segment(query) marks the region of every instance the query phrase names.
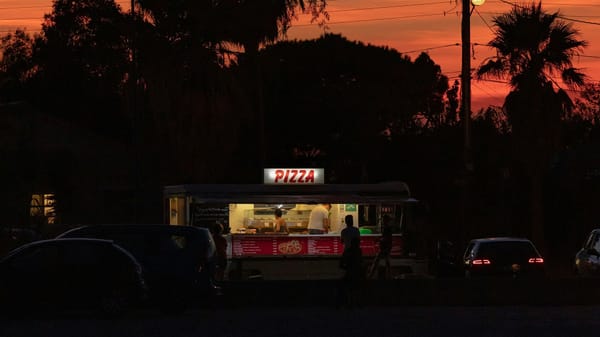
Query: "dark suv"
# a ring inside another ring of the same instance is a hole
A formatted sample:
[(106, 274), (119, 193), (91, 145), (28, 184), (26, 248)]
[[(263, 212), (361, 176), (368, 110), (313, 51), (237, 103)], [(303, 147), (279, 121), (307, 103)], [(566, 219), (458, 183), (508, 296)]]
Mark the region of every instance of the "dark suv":
[(122, 314), (127, 310), (144, 303), (146, 295), (146, 287), (141, 265), (129, 252), (111, 241), (91, 239), (55, 239), (32, 242), (19, 247), (8, 253), (0, 262), (0, 301), (3, 311), (12, 312), (30, 312), (39, 309), (100, 309), (104, 314), (117, 315)]
[(509, 277), (513, 278), (532, 277), (539, 277), (545, 275), (544, 260), (532, 242), (525, 238), (501, 237), (493, 238), (482, 238), (471, 240), (467, 247), (463, 257), (465, 272), (465, 277), (469, 278), (485, 276), (492, 277)]
[(215, 244), (209, 231), (205, 228), (190, 226), (182, 226), (155, 224), (124, 224), (122, 225), (90, 225), (71, 229), (59, 235), (60, 238), (75, 237), (81, 237), (107, 239), (113, 240), (129, 251), (139, 260), (143, 267), (149, 289), (149, 299), (160, 306), (164, 311), (180, 312), (186, 309), (194, 299), (207, 298), (219, 292), (217, 288), (212, 281), (212, 272), (215, 261)]

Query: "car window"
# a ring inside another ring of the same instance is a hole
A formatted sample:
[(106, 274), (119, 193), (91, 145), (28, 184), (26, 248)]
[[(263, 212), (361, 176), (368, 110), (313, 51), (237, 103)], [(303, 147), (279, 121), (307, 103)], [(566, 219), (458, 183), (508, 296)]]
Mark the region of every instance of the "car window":
[(181, 249), (186, 249), (187, 247), (187, 239), (185, 236), (179, 235), (171, 235), (171, 239), (175, 245), (176, 248)]
[(471, 254), (473, 249), (475, 245), (476, 244), (471, 242), (467, 247), (466, 249), (463, 257), (464, 259), (468, 259)]
[(597, 238), (597, 234), (595, 232), (591, 232), (586, 239), (585, 245), (584, 246), (586, 249), (593, 248), (593, 245)]
[(509, 258), (525, 258), (536, 257), (538, 255), (534, 247), (530, 242), (524, 241), (505, 241), (501, 242), (487, 242), (481, 243), (477, 253), (477, 257), (482, 258), (496, 259)]
[(598, 252), (600, 252), (600, 235), (598, 234), (594, 234), (591, 241), (590, 247), (597, 251)]
[(184, 232), (165, 230), (147, 231), (142, 228), (139, 233), (130, 229), (121, 231), (119, 228), (103, 229), (94, 230), (94, 231), (85, 230), (72, 232), (67, 235), (69, 237), (83, 237), (104, 239), (111, 240), (131, 253), (139, 259), (152, 258), (165, 254), (179, 254), (188, 253), (202, 249), (207, 245), (203, 242), (210, 240), (203, 238), (204, 233), (189, 232), (185, 231)]
[(144, 234), (140, 233), (139, 234), (133, 233), (116, 233), (106, 232), (104, 233), (100, 233), (94, 237), (111, 240), (131, 253), (135, 256), (142, 256), (147, 254), (152, 248), (146, 241)]
[(100, 263), (104, 260), (103, 251), (101, 246), (91, 243), (82, 243), (78, 242), (75, 243), (64, 245), (64, 265), (76, 268), (82, 266)]
[(53, 245), (48, 245), (44, 246), (36, 246), (21, 252), (10, 260), (9, 265), (12, 269), (19, 271), (32, 272), (47, 272), (55, 270), (59, 256), (59, 252), (57, 247)]

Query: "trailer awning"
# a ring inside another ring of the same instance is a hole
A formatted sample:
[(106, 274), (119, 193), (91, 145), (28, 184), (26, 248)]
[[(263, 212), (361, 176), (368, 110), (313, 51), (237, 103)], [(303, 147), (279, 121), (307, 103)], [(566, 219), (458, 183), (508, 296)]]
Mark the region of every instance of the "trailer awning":
[(409, 187), (403, 182), (387, 182), (389, 183), (365, 184), (330, 184), (296, 185), (236, 184), (191, 184), (167, 186), (163, 189), (165, 198), (178, 197), (192, 197), (194, 202), (209, 203), (304, 203), (357, 203), (361, 204), (376, 203), (400, 203), (416, 201), (410, 197)]

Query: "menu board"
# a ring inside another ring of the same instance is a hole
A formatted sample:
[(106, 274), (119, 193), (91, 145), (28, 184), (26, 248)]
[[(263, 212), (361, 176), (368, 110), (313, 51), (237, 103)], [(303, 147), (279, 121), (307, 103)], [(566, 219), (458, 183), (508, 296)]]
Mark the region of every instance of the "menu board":
[(255, 237), (251, 240), (246, 240), (240, 239), (232, 240), (232, 251), (234, 256), (245, 255), (276, 255), (275, 241), (270, 238), (266, 237)]
[(379, 250), (379, 244), (380, 236), (361, 236), (361, 242), (360, 246), (362, 251), (363, 256), (375, 256)]
[(340, 255), (343, 251), (343, 246), (339, 237), (335, 237), (332, 241), (332, 237), (327, 237), (324, 236), (320, 237), (309, 237), (307, 241), (308, 255)]
[(190, 223), (195, 226), (206, 227), (210, 227), (216, 223), (227, 224), (229, 220), (229, 208), (228, 204), (213, 204), (191, 203), (190, 206), (190, 211), (191, 219)]
[[(232, 257), (255, 256), (340, 256), (344, 250), (339, 236), (316, 236), (312, 235), (306, 236), (279, 236), (257, 235), (241, 235), (237, 234), (232, 236)], [(361, 248), (363, 256), (375, 256), (379, 250), (379, 242), (380, 236), (361, 236)], [(392, 256), (400, 256), (402, 253), (402, 238), (394, 235), (393, 240)]]

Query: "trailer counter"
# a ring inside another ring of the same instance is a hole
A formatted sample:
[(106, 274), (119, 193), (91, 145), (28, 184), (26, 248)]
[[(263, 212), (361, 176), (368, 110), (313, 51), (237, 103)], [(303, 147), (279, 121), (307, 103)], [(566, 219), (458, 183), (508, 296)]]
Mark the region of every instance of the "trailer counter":
[[(258, 278), (283, 280), (314, 279), (333, 279), (342, 277), (343, 271), (338, 265), (344, 248), (339, 233), (318, 235), (298, 234), (283, 235), (279, 234), (270, 235), (266, 234), (230, 234), (228, 238), (230, 242), (229, 258), (230, 262), (229, 278), (233, 280)], [(369, 263), (379, 250), (379, 244), (380, 234), (361, 235), (361, 248), (365, 263)], [(402, 258), (402, 238), (401, 234), (394, 234), (393, 239), (392, 259), (397, 265)]]

